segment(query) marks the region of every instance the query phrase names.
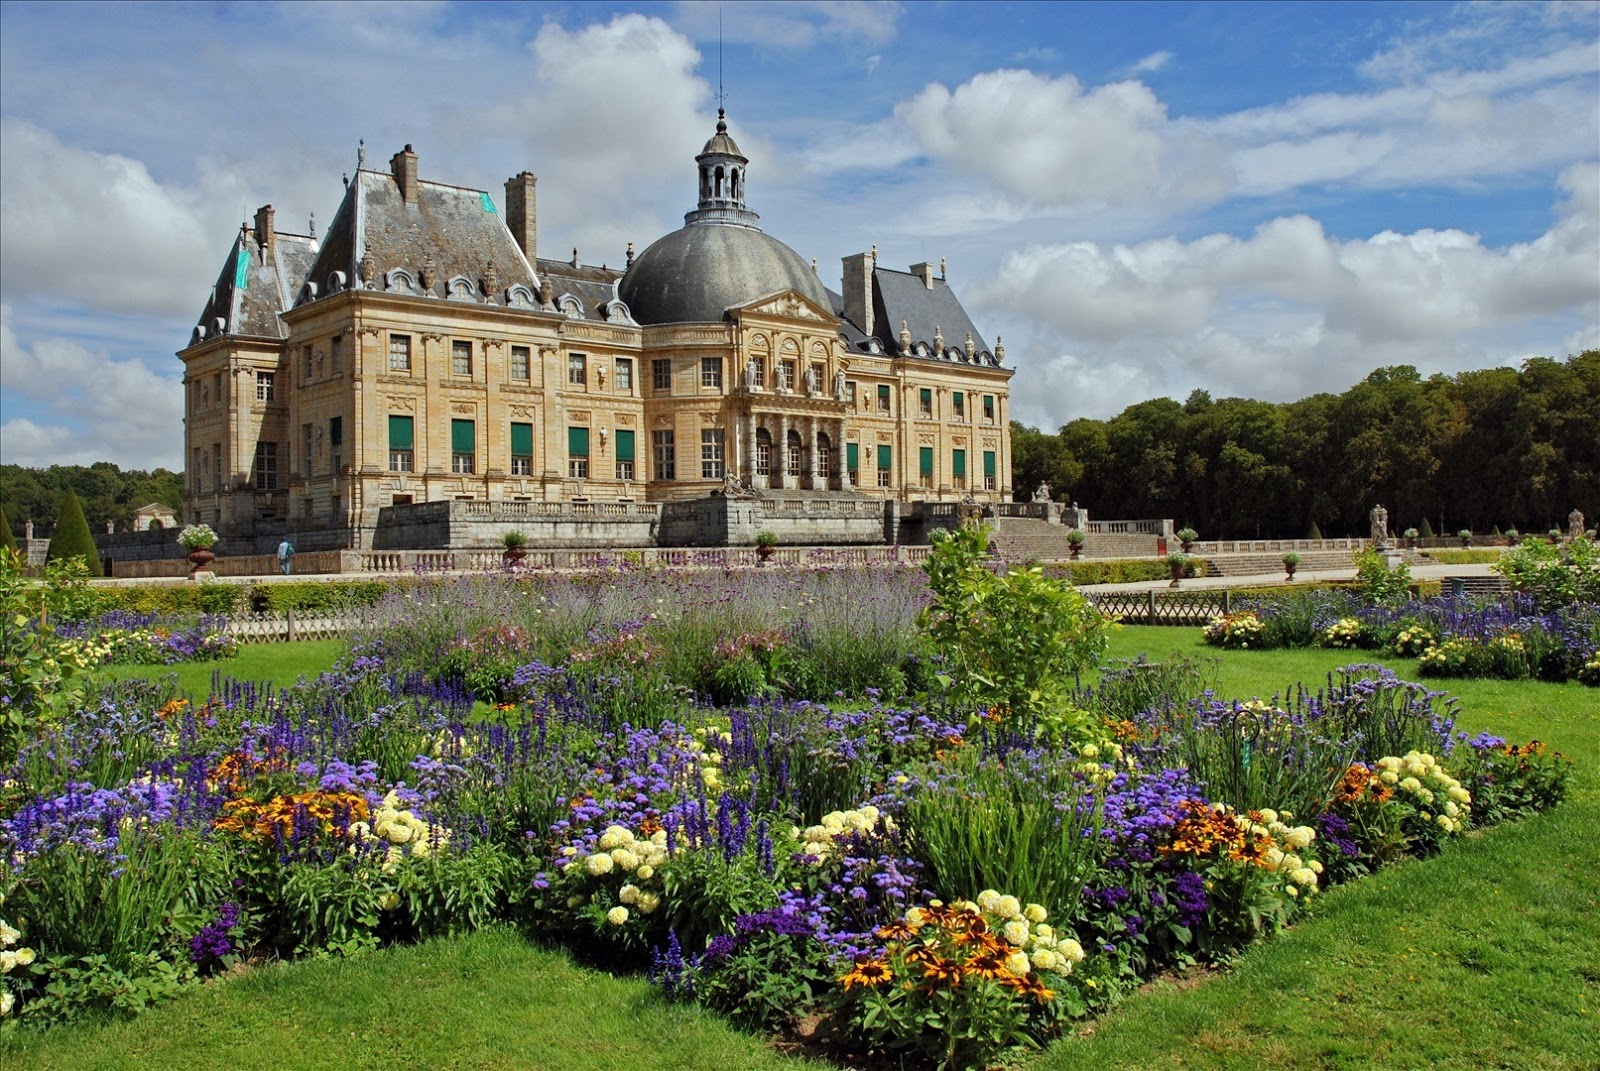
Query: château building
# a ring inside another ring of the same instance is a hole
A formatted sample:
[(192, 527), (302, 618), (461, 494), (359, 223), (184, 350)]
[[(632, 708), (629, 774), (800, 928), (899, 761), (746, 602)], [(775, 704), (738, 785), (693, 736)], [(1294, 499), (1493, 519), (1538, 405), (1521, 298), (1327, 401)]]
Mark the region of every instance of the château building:
[[(470, 538), (463, 517), (525, 518), (533, 541), (737, 542), (751, 534), (736, 524), (707, 518), (742, 502), (824, 521), (790, 532), (794, 542), (882, 540), (884, 516), (911, 516), (927, 504), (1010, 499), (1009, 379), (999, 338), (991, 349), (943, 277), (927, 262), (899, 272), (879, 265), (874, 251), (846, 257), (837, 293), (793, 249), (763, 232), (746, 202), (748, 166), (720, 113), (715, 133), (698, 156), (698, 204), (685, 223), (615, 269), (538, 256), (535, 176), (525, 171), (507, 181), (500, 207), (487, 192), (421, 179), (417, 155), (408, 144), (383, 171), (358, 168), (323, 238), (280, 232), (269, 204), (240, 230), (182, 358), (185, 368), (186, 515), (248, 542), (292, 534), (304, 545), (357, 547), (422, 545)], [(638, 518), (643, 527), (583, 528), (585, 518)], [(829, 517), (872, 518), (866, 527), (824, 523)]]

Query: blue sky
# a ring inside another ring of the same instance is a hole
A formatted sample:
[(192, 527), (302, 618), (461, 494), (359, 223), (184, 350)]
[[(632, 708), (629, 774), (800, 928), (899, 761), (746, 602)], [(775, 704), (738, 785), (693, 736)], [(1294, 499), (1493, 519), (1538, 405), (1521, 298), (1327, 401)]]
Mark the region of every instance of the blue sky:
[(693, 202), (693, 155), (711, 131), (721, 59), (731, 129), (752, 162), (748, 197), (767, 230), (812, 259), (836, 289), (840, 258), (876, 245), (886, 266), (948, 258), (950, 279), (984, 333), (1005, 338), (1017, 418), (1049, 429), (1079, 416), (1104, 417), (1139, 399), (1194, 390), (1279, 400), (1346, 388), (1380, 365), (1406, 363), (1443, 374), (1600, 347), (1600, 12), (1595, 4), (733, 3), (718, 4), (0, 4), (0, 459), (31, 465), (112, 459), (128, 468), (180, 464), (182, 399), (177, 359), (239, 223), (270, 201), (284, 230), (331, 218), (363, 137), (370, 167), (412, 142), (424, 177), (501, 192), (506, 177), (526, 168), (539, 174), (540, 252), (612, 264), (678, 226)]

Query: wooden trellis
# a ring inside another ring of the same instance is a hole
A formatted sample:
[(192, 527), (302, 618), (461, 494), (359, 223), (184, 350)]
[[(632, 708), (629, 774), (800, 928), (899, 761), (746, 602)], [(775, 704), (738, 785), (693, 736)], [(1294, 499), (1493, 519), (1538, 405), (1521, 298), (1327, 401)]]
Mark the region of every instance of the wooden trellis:
[(1086, 593), (1091, 602), (1103, 613), (1130, 624), (1191, 625), (1203, 626), (1215, 618), (1231, 612), (1231, 591), (1203, 590), (1194, 591), (1174, 590), (1162, 591), (1151, 589), (1142, 591), (1102, 592)]

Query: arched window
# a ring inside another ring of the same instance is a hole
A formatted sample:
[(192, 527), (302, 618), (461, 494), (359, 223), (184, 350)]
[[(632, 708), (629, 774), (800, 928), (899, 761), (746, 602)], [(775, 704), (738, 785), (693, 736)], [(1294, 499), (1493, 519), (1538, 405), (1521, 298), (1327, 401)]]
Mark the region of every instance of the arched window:
[(724, 171), (723, 167), (719, 165), (715, 170), (715, 189), (714, 194), (717, 199), (721, 199), (723, 195)]
[(736, 201), (740, 196), (740, 174), (737, 168), (731, 169), (730, 190), (730, 197)]
[(772, 450), (773, 444), (771, 435), (766, 428), (759, 428), (756, 434), (756, 474), (760, 476), (770, 476), (772, 468)]
[(786, 470), (788, 475), (798, 477), (801, 473), (801, 468), (803, 448), (802, 438), (797, 430), (790, 429), (787, 435), (787, 460)]

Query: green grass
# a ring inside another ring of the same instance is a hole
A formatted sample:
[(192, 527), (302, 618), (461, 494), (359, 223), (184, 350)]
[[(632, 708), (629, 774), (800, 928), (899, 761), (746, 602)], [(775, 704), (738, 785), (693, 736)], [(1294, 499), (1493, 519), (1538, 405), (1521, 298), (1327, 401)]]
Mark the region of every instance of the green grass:
[(200, 699), (208, 695), (215, 672), (242, 681), (270, 682), (280, 687), (291, 685), (301, 676), (314, 676), (328, 669), (347, 648), (345, 641), (336, 639), (287, 643), (241, 644), (238, 654), (232, 658), (214, 661), (185, 663), (173, 666), (155, 665), (124, 665), (111, 667), (109, 671), (114, 678), (123, 679), (176, 675), (181, 690)]
[[(1463, 728), (1545, 740), (1578, 761), (1570, 800), (1552, 812), (1461, 840), (1436, 859), (1406, 864), (1323, 894), (1316, 916), (1241, 956), (1235, 967), (1192, 985), (1156, 982), (1099, 1021), (1023, 1064), (1030, 1071), (1177, 1069), (1589, 1069), (1600, 1065), (1600, 694), (1575, 684), (1454, 680), (1441, 685), (1463, 699)], [(611, 978), (499, 930), (346, 960), (315, 961), (246, 970), (127, 1023), (22, 1036), (0, 1062), (33, 1068), (312, 1067), (592, 1068), (601, 1066), (751, 1068), (803, 1066), (710, 1017), (663, 1003), (639, 978)], [(1112, 657), (1188, 655), (1221, 658), (1216, 677), (1223, 696), (1272, 695), (1297, 680), (1315, 683), (1340, 664), (1375, 660), (1369, 653), (1317, 650), (1221, 653), (1200, 643), (1198, 628), (1125, 627), (1114, 636)], [(246, 664), (272, 671), (280, 682), (327, 667), (338, 645), (303, 644), (248, 650), (224, 670), (241, 677)], [(1415, 679), (1415, 662), (1383, 659), (1405, 677)]]

